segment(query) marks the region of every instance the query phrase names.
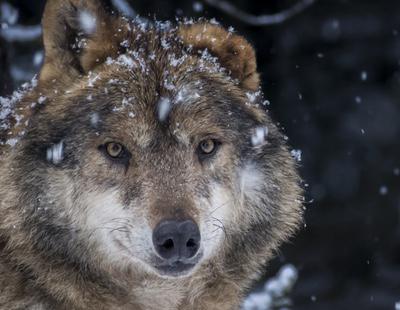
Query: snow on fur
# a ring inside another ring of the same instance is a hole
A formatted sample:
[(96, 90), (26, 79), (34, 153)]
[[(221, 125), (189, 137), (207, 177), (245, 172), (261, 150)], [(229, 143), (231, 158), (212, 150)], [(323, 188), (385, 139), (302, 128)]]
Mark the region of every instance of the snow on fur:
[(300, 150), (293, 149), (292, 151), (291, 149), (291, 154), (294, 159), (299, 162), (301, 161), (302, 157), (302, 151)]
[[(20, 90), (15, 91), (10, 97), (0, 97), (0, 131), (9, 131), (11, 128), (11, 119), (15, 120), (15, 126), (20, 125), (23, 118), (23, 116), (19, 114), (16, 109), (17, 104), (26, 94), (34, 89), (37, 85), (37, 80), (35, 76), (30, 83), (26, 83), (22, 85)], [(6, 140), (5, 144), (12, 146), (12, 147), (16, 145), (20, 137), (11, 137)], [(47, 99), (44, 97), (40, 97), (37, 103), (41, 104)], [(36, 106), (36, 102), (33, 102), (30, 107), (33, 108)], [(4, 143), (0, 141), (0, 144)], [(23, 134), (24, 132), (20, 133)]]

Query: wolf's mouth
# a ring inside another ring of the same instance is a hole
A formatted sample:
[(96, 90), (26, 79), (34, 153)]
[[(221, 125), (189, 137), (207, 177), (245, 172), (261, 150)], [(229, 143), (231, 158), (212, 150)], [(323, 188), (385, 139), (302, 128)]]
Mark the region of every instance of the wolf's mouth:
[(187, 260), (178, 260), (171, 262), (163, 262), (154, 266), (160, 275), (165, 276), (175, 277), (184, 276), (190, 273), (191, 270), (193, 270), (200, 260), (202, 256), (202, 254), (198, 255), (193, 259)]
[(179, 261), (178, 261), (171, 264), (166, 265), (162, 265), (156, 266), (156, 268), (160, 273), (161, 274), (167, 276), (181, 276), (186, 274), (192, 269), (193, 269), (196, 264), (190, 264)]

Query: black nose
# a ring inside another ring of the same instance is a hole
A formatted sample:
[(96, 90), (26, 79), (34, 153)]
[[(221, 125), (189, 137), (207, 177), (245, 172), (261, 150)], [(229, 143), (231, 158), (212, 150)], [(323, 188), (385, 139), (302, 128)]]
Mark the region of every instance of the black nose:
[(163, 258), (170, 261), (175, 261), (188, 259), (194, 256), (198, 251), (200, 244), (200, 232), (198, 226), (191, 220), (181, 221), (167, 220), (159, 223), (153, 232), (153, 244), (158, 254)]

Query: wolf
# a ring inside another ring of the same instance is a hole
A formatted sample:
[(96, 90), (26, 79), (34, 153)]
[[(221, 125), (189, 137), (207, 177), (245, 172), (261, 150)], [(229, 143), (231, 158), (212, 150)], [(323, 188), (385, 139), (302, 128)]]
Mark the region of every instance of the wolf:
[(254, 49), (244, 38), (212, 21), (193, 21), (145, 23), (139, 20), (128, 20), (107, 9), (99, 0), (48, 0), (43, 17), (44, 64), (36, 81), (9, 100), (2, 98), (0, 184), (0, 309), (51, 309), (218, 310), (239, 309), (246, 292), (260, 275), (280, 244), (292, 236), (302, 222), (301, 183), (295, 161), (290, 154), (285, 137), (268, 116), (261, 90)]

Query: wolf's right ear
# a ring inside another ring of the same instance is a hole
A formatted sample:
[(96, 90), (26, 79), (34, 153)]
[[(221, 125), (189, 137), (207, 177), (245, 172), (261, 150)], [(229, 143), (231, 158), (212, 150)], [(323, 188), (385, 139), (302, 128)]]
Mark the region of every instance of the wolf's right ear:
[(92, 69), (98, 64), (103, 62), (107, 56), (112, 56), (117, 53), (117, 46), (114, 41), (118, 39), (115, 34), (119, 32), (114, 29), (121, 29), (122, 20), (108, 13), (107, 12), (100, 0), (48, 0), (45, 9), (42, 22), (43, 28), (43, 38), (45, 50), (45, 59), (43, 67), (40, 73), (40, 81), (48, 81), (59, 77), (66, 78), (72, 78), (85, 73)]

